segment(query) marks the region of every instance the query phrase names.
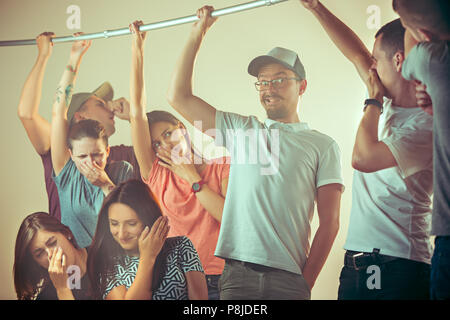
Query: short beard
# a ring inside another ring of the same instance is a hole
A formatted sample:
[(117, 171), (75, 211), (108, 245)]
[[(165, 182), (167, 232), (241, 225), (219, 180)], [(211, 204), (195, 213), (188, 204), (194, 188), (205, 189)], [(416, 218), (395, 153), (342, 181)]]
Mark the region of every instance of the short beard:
[(287, 109), (284, 107), (280, 107), (282, 106), (275, 108), (270, 108), (266, 109), (266, 113), (268, 118), (272, 120), (282, 119), (287, 117), (288, 115)]

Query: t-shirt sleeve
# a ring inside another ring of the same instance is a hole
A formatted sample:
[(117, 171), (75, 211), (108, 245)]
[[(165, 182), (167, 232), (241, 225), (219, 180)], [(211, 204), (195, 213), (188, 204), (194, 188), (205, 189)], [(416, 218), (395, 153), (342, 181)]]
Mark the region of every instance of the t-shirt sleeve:
[(215, 133), (215, 142), (216, 146), (221, 146), (226, 147), (228, 141), (234, 137), (233, 130), (246, 128), (249, 126), (251, 117), (243, 116), (235, 113), (225, 112), (218, 110), (216, 112), (215, 126), (216, 124)]
[(78, 179), (78, 178), (81, 174), (76, 167), (74, 162), (70, 159), (69, 159), (59, 174), (56, 177), (54, 171), (52, 171), (52, 177), (58, 189), (64, 189), (69, 185)]
[(190, 239), (184, 236), (181, 239), (179, 244), (180, 248), (180, 259), (182, 269), (184, 273), (192, 271), (197, 271), (204, 272), (203, 268), (196, 250)]
[(425, 84), (428, 92), (432, 98), (434, 103), (436, 98), (445, 93), (448, 92), (448, 84), (449, 80), (448, 73), (448, 69), (450, 56), (449, 52), (450, 48), (449, 41), (437, 41), (435, 42), (423, 42), (419, 43), (411, 50), (402, 66), (402, 76), (407, 80), (417, 80)]
[(421, 45), (424, 43), (420, 43), (413, 47), (413, 48), (408, 55), (404, 62), (402, 66), (402, 76), (407, 80), (418, 80), (424, 82), (427, 71), (429, 67), (429, 57), (430, 59), (429, 52)]
[(154, 182), (154, 179), (156, 179), (157, 172), (162, 169), (158, 162), (161, 160), (157, 157), (156, 156), (153, 162), (152, 167), (150, 171), (147, 180), (142, 174), (141, 177), (142, 181), (148, 185), (149, 185)]
[(344, 186), (342, 173), (341, 158), (341, 153), (339, 147), (334, 140), (329, 146), (321, 157), (319, 161), (318, 172), (317, 170), (316, 187), (318, 188), (322, 186), (335, 183), (340, 184)]
[(115, 271), (116, 272), (107, 274), (106, 279), (106, 283), (105, 290), (103, 294), (103, 300), (105, 300), (109, 293), (115, 288), (121, 286), (126, 286), (126, 281), (120, 276), (122, 275), (118, 273), (117, 266), (115, 266)]
[(387, 146), (396, 160), (397, 165), (403, 178), (406, 178), (418, 172), (432, 167), (432, 117), (424, 113), (421, 116), (422, 120), (417, 120), (410, 123), (416, 127), (414, 128), (399, 128), (391, 127), (392, 133), (389, 137), (382, 140)]

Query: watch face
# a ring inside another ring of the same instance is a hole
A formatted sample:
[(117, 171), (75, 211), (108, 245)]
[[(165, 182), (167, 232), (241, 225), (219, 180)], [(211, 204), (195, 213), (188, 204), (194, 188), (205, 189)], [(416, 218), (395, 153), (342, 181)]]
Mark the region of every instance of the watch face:
[(192, 185), (192, 189), (195, 191), (199, 191), (200, 190), (200, 186), (199, 183), (195, 183)]

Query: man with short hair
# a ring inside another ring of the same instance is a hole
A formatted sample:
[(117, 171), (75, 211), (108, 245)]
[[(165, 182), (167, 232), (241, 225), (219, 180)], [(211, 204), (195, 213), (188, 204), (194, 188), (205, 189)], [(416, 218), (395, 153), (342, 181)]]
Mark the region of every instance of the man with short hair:
[(431, 180), (432, 172), (431, 158), (432, 118), (418, 108), (415, 96), (415, 84), (402, 78), (401, 73), (404, 57), (403, 39), (404, 29), (398, 19), (384, 25), (376, 34), (372, 55), (357, 35), (317, 0), (301, 0), (302, 4), (313, 13), (336, 46), (354, 65), (368, 88), (369, 99), (365, 100), (364, 113), (357, 132), (352, 158), (352, 165), (355, 169), (352, 188), (352, 205), (347, 239), (344, 246), (346, 250), (337, 299), (427, 299), (429, 295), (429, 280), (431, 249), (429, 238), (432, 186)]
[[(60, 202), (57, 189), (52, 177), (53, 168), (50, 150), (50, 123), (39, 114), (39, 107), (41, 95), (43, 78), (48, 60), (53, 50), (53, 44), (50, 39), (55, 35), (50, 32), (44, 32), (38, 36), (36, 40), (39, 53), (36, 62), (27, 78), (22, 91), (18, 107), (18, 115), (36, 152), (41, 156), (44, 168), (44, 176), (49, 204), (49, 214), (61, 220)], [(113, 100), (113, 89), (109, 83), (105, 82), (97, 89), (90, 93), (80, 93), (73, 95), (69, 108), (68, 115), (68, 121), (78, 121), (84, 119), (90, 119), (97, 120), (105, 127), (108, 137), (115, 133), (114, 115), (129, 122), (129, 102), (123, 98)], [(140, 179), (139, 167), (136, 160), (132, 146), (112, 146), (107, 162), (125, 160), (133, 166), (134, 177)], [(100, 186), (104, 181), (99, 180), (99, 175), (88, 172), (84, 172), (85, 177), (94, 185)], [(75, 74), (77, 71), (75, 66), (68, 66)]]
[[(310, 299), (310, 291), (327, 258), (339, 228), (339, 216), (340, 200), (343, 187), (339, 149), (335, 141), (327, 136), (309, 128), (307, 124), (300, 121), (297, 112), (299, 97), (305, 92), (307, 83), (303, 65), (295, 52), (279, 47), (273, 49), (266, 55), (255, 58), (248, 66), (249, 74), (257, 77), (256, 87), (261, 104), (269, 117), (263, 123), (253, 116), (246, 116), (220, 111), (193, 94), (191, 85), (194, 61), (205, 34), (216, 19), (211, 17), (212, 7), (205, 6), (196, 13), (200, 20), (194, 24), (189, 38), (177, 63), (168, 94), (169, 103), (190, 122), (201, 121), (203, 131), (214, 136), (209, 129), (216, 128), (216, 143), (230, 148), (231, 158), (231, 167), (220, 232), (215, 255), (226, 260), (225, 268), (219, 282), (220, 299)], [(316, 199), (320, 225), (310, 246), (310, 222), (313, 214)], [(266, 163), (248, 161), (256, 154), (265, 158)], [(241, 147), (238, 140), (243, 137), (239, 132), (243, 133), (244, 138), (254, 142)], [(267, 164), (274, 170), (265, 171)], [(246, 161), (236, 161), (237, 157)]]
[[(432, 219), (432, 234), (436, 236), (434, 252), (431, 263), (431, 299), (450, 299), (450, 160), (450, 7), (450, 2), (446, 0), (393, 0), (393, 9), (400, 15), (401, 20), (407, 31), (405, 38), (405, 50), (409, 52), (404, 64), (402, 72), (405, 79), (418, 81), (423, 91), (418, 93), (417, 99), (425, 101), (425, 108), (433, 110), (433, 135), (434, 195)], [(430, 96), (431, 100), (424, 99), (424, 92)]]

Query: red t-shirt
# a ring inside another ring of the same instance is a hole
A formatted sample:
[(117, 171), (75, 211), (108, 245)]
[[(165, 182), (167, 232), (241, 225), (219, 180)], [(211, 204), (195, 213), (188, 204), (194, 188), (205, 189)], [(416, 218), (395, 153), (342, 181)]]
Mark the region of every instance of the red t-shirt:
[[(169, 237), (180, 236), (187, 236), (193, 243), (198, 253), (206, 275), (216, 275), (222, 273), (224, 266), (224, 260), (214, 256), (214, 252), (216, 247), (220, 229), (220, 223), (203, 207), (198, 199), (191, 189), (191, 185), (168, 169), (163, 167), (158, 164), (158, 157), (154, 162), (151, 169), (148, 180), (142, 179), (149, 187), (160, 206), (162, 213), (169, 217), (169, 222), (170, 226)], [(230, 167), (230, 159), (226, 157), (210, 160), (200, 175), (210, 189), (220, 195), (222, 194), (221, 181), (228, 178)]]

